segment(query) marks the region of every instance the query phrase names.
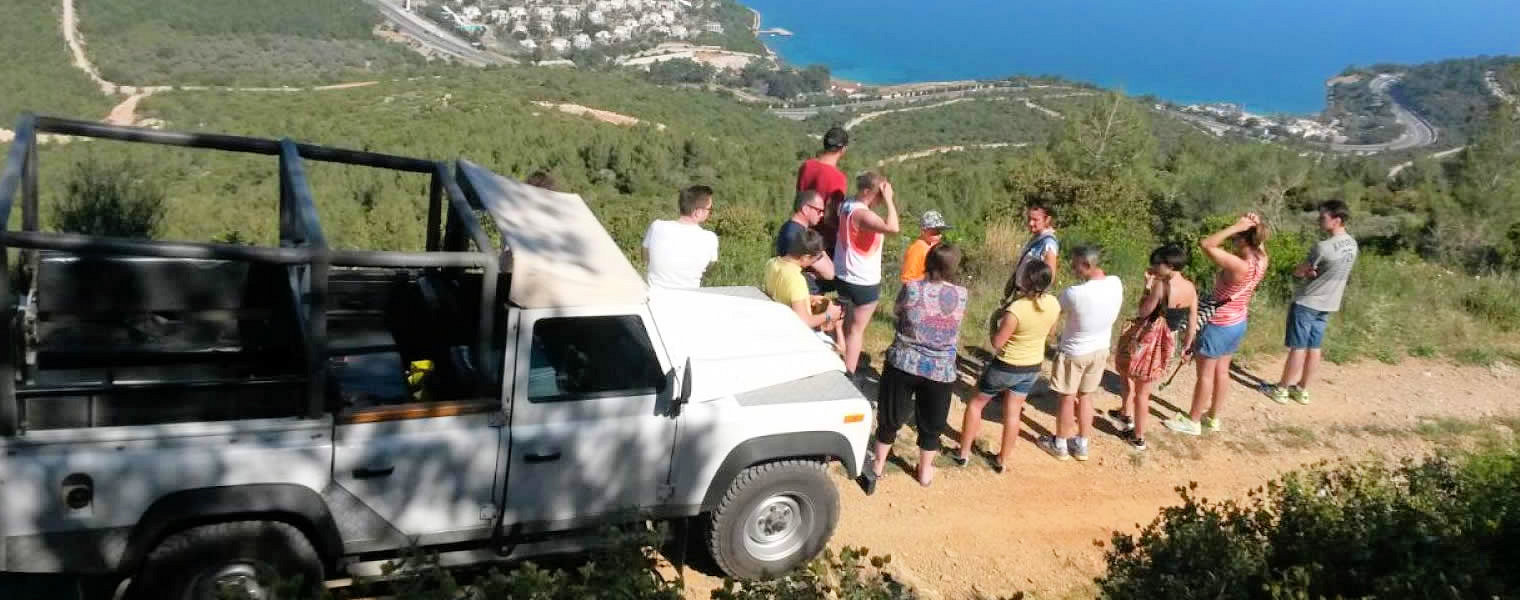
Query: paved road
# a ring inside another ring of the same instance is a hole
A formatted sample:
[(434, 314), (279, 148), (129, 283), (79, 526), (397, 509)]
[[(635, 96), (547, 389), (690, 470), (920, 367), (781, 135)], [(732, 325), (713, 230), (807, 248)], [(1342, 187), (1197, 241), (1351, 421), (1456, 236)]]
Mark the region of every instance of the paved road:
[(788, 108), (774, 108), (769, 111), (779, 117), (796, 120), (803, 120), (824, 112), (835, 112), (854, 109), (877, 108), (943, 98), (957, 98), (975, 94), (1001, 93), (1036, 90), (1071, 90), (1078, 89), (1065, 86), (1002, 86), (990, 84), (982, 88), (935, 92), (928, 92), (885, 99), (861, 101), (827, 106)]
[(479, 66), (495, 64), (516, 64), (516, 60), (474, 48), (470, 43), (455, 36), (451, 33), (422, 17), (405, 10), (402, 6), (389, 0), (366, 0), (378, 9), (405, 34), (415, 39), (433, 51), (458, 59), (468, 64)]
[(1436, 129), (1423, 118), (1416, 114), (1400, 103), (1391, 93), (1391, 87), (1398, 82), (1401, 76), (1392, 74), (1380, 74), (1368, 85), (1373, 92), (1389, 98), (1396, 120), (1404, 126), (1404, 130), (1398, 138), (1388, 143), (1359, 145), (1353, 144), (1331, 144), (1330, 149), (1337, 152), (1350, 153), (1377, 153), (1422, 147), (1434, 144), (1439, 136)]

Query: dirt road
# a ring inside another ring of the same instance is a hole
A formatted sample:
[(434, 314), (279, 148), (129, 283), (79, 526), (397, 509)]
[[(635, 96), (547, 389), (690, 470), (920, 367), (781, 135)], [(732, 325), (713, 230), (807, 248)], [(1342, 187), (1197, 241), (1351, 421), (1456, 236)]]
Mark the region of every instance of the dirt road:
[[(1101, 417), (1091, 462), (1058, 462), (1034, 447), (1031, 436), (1053, 428), (1054, 397), (1038, 393), (1025, 410), (1023, 439), (1006, 474), (995, 474), (979, 459), (966, 469), (950, 468), (944, 458), (934, 486), (922, 489), (903, 468), (917, 461), (912, 432), (905, 428), (893, 454), (898, 457), (873, 497), (865, 497), (853, 483), (839, 478), (844, 516), (834, 539), (835, 545), (867, 546), (874, 553), (892, 555), (894, 564), (922, 583), (926, 598), (967, 598), (1029, 592), (1041, 598), (1092, 597), (1092, 579), (1102, 572), (1104, 549), (1114, 530), (1130, 532), (1154, 519), (1159, 508), (1178, 503), (1175, 488), (1196, 481), (1200, 494), (1212, 498), (1237, 497), (1282, 473), (1321, 460), (1416, 456), (1440, 446), (1468, 443), (1479, 435), (1513, 436), (1520, 423), (1520, 407), (1510, 390), (1518, 381), (1512, 368), (1457, 367), (1437, 362), (1406, 360), (1402, 365), (1364, 364), (1347, 367), (1327, 365), (1311, 406), (1279, 405), (1239, 384), (1222, 416), (1223, 432), (1197, 438), (1172, 434), (1153, 417), (1148, 451), (1136, 454), (1122, 445)], [(1168, 416), (1186, 405), (1194, 378), (1185, 370), (1172, 387), (1156, 394), (1153, 411)], [(996, 403), (988, 409), (981, 445), (996, 450), (1002, 412)], [(688, 598), (707, 598), (717, 579), (688, 570)], [(1238, 380), (1253, 383), (1252, 374), (1275, 376), (1280, 364), (1272, 357), (1246, 365)], [(958, 400), (951, 413), (951, 439), (958, 435), (962, 405)], [(1117, 396), (1105, 392), (1097, 402), (1101, 410), (1117, 406)]]

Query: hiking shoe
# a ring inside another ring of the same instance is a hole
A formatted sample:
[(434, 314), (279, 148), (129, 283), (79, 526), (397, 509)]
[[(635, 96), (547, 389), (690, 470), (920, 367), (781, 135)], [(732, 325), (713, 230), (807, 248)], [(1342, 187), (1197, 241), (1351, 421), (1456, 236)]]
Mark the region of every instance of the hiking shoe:
[(1118, 409), (1107, 411), (1107, 414), (1113, 422), (1117, 430), (1121, 432), (1126, 432), (1132, 430), (1134, 426), (1132, 418), (1123, 414)]
[(1078, 461), (1087, 461), (1089, 458), (1089, 441), (1085, 438), (1080, 436), (1072, 437), (1069, 443), (1069, 454)]
[(1287, 404), (1290, 400), (1290, 389), (1282, 386), (1270, 384), (1263, 384), (1261, 390), (1265, 394), (1269, 396), (1273, 401), (1279, 404)]
[(1311, 403), (1309, 393), (1304, 389), (1296, 387), (1288, 389), (1288, 393), (1292, 400), (1301, 405), (1308, 405)]
[(1193, 420), (1187, 415), (1179, 415), (1164, 422), (1164, 426), (1173, 431), (1184, 434), (1196, 436), (1201, 435), (1203, 431), (1200, 423)]
[(1218, 432), (1221, 428), (1220, 420), (1217, 417), (1205, 415), (1201, 421), (1201, 426), (1204, 431), (1209, 432)]
[(1044, 435), (1037, 440), (1037, 446), (1059, 460), (1070, 460), (1070, 456), (1065, 439)]
[(1132, 450), (1137, 451), (1143, 451), (1147, 449), (1147, 445), (1143, 438), (1137, 437), (1131, 434), (1126, 436), (1124, 441), (1129, 445)]

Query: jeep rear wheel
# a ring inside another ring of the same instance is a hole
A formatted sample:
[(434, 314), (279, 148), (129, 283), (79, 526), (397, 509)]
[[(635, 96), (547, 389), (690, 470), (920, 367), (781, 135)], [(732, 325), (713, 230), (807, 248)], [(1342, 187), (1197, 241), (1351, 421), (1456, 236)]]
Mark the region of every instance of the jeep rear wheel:
[(779, 576), (807, 562), (823, 549), (835, 529), (839, 516), (839, 496), (822, 463), (811, 461), (785, 461), (754, 466), (742, 471), (730, 486), (719, 505), (711, 514), (708, 545), (715, 562), (729, 576), (741, 579), (758, 579)]
[(128, 597), (146, 600), (300, 600), (314, 596), (323, 580), (320, 559), (309, 541), (298, 529), (285, 523), (264, 521), (238, 521), (191, 528), (171, 536), (158, 545), (149, 556), (142, 572), (131, 585)]

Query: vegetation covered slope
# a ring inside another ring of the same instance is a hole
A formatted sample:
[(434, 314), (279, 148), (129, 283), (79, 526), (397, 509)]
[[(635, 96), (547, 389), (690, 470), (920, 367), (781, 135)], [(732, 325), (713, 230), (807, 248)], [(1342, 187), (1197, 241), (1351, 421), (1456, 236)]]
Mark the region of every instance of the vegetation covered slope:
[(69, 54), (58, 25), (59, 2), (52, 0), (7, 0), (0, 3), (0, 21), (6, 28), (0, 39), (0, 97), (0, 128), (12, 128), (20, 112), (44, 110), (90, 118), (104, 117), (113, 102), (97, 88), (84, 73), (71, 67)]
[(1375, 73), (1404, 73), (1403, 77), (1391, 91), (1399, 100), (1441, 130), (1442, 145), (1458, 145), (1474, 137), (1486, 126), (1487, 115), (1499, 104), (1484, 80), (1490, 71), (1505, 82), (1515, 66), (1520, 64), (1520, 58), (1503, 56), (1454, 59), (1416, 65), (1385, 64), (1349, 68), (1342, 74), (1362, 76), (1359, 81), (1333, 87), (1330, 115), (1347, 121), (1354, 142), (1377, 143), (1390, 140), (1398, 135), (1399, 130), (1384, 99), (1369, 90), (1367, 84)]
[(403, 46), (376, 40), (372, 30), (382, 19), (372, 6), (358, 0), (263, 0), (256, 2), (237, 0), (79, 0), (80, 26), (88, 42), (91, 57), (107, 80), (136, 85), (304, 85), (373, 78), (379, 73), (392, 73), (422, 64), (424, 59)]

